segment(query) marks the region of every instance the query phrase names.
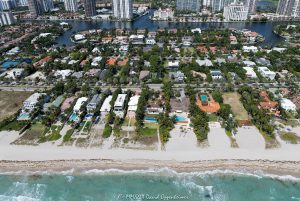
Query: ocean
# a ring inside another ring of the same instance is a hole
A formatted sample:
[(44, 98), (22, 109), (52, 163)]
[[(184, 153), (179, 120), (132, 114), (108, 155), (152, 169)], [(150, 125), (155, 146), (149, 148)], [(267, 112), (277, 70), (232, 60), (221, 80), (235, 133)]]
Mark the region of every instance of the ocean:
[(74, 201), (121, 201), (168, 200), (185, 201), (183, 200), (196, 201), (259, 201), (290, 201), (300, 200), (300, 178), (296, 178), (291, 176), (279, 176), (260, 173), (252, 173), (241, 171), (218, 170), (202, 172), (180, 173), (166, 168), (154, 170), (147, 170), (125, 171), (113, 169), (107, 170), (93, 170), (78, 172), (71, 171), (57, 172), (6, 172), (0, 173), (0, 201), (7, 201)]

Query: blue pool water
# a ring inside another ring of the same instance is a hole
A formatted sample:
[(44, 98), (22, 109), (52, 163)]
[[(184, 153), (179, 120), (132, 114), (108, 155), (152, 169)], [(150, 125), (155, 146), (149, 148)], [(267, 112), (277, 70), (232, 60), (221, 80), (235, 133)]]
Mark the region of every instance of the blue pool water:
[(73, 121), (77, 121), (78, 117), (78, 115), (74, 113), (70, 116), (70, 119), (68, 120)]
[(157, 119), (156, 118), (152, 118), (148, 117), (149, 118), (145, 118), (145, 121), (152, 123), (156, 123), (157, 121)]
[(21, 113), (18, 118), (18, 120), (26, 120), (30, 119), (30, 114), (26, 113)]
[(2, 68), (6, 69), (17, 66), (20, 62), (18, 61), (6, 61), (2, 63), (1, 66)]
[(207, 101), (207, 96), (205, 95), (201, 95), (200, 97), (202, 101)]
[(177, 115), (175, 120), (178, 121), (186, 121), (188, 120), (184, 117), (178, 116)]

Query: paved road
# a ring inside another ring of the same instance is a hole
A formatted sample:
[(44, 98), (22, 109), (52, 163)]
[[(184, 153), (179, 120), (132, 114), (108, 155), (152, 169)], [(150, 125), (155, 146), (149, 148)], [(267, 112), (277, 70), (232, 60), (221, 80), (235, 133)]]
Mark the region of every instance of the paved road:
[[(27, 85), (16, 85), (12, 86), (6, 85), (7, 86), (4, 85), (0, 86), (0, 90), (7, 91), (30, 91), (41, 90), (50, 89), (54, 86), (52, 85), (47, 85), (49, 86), (44, 85), (40, 86)], [(236, 90), (243, 86), (247, 86), (255, 88), (282, 88), (290, 86), (286, 83), (242, 83), (244, 84), (235, 85), (233, 86), (235, 90)], [(190, 84), (190, 86), (197, 90), (214, 89), (222, 89), (226, 83), (203, 83), (201, 84)], [(142, 85), (125, 85), (120, 87), (123, 89), (139, 90), (140, 89)], [(148, 85), (150, 89), (152, 89), (156, 91), (160, 91), (162, 88), (163, 84), (146, 84)], [(100, 86), (96, 84), (97, 85), (90, 85), (95, 87), (99, 87), (103, 90), (107, 89), (111, 89), (113, 91), (117, 88), (119, 87), (117, 86), (113, 86), (109, 85), (105, 86)], [(186, 84), (175, 84), (174, 83), (173, 88), (177, 88), (179, 89), (184, 88), (188, 85)], [(298, 82), (294, 82), (295, 86), (299, 87), (300, 83)]]

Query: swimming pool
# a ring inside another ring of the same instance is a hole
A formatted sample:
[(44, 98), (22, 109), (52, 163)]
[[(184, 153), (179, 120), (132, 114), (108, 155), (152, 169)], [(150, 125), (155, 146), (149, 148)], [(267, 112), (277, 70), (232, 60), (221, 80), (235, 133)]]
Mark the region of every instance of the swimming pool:
[(30, 118), (30, 114), (28, 113), (21, 113), (18, 118), (18, 120), (29, 120)]
[(71, 121), (77, 121), (78, 119), (78, 115), (76, 113), (72, 113), (72, 114), (69, 119)]
[(144, 121), (151, 123), (156, 123), (157, 121), (157, 119), (155, 118), (149, 117), (144, 119), (146, 120)]
[(176, 116), (175, 120), (178, 121), (187, 121), (187, 118), (179, 116)]
[(7, 69), (11, 67), (15, 67), (16, 66), (21, 62), (17, 61), (6, 61), (2, 63), (1, 66), (2, 68)]

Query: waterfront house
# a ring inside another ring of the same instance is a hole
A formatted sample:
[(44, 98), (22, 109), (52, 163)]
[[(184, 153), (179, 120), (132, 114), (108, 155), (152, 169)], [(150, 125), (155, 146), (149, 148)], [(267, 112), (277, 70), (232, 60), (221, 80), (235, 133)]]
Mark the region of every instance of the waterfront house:
[(23, 106), (22, 111), (25, 112), (32, 112), (37, 106), (39, 102), (44, 103), (48, 100), (46, 93), (35, 93), (33, 94), (23, 102)]
[(73, 112), (76, 113), (80, 113), (80, 110), (83, 105), (87, 102), (88, 98), (86, 97), (82, 97), (78, 99), (74, 107), (73, 108)]
[(117, 116), (122, 117), (123, 117), (124, 113), (125, 102), (127, 94), (119, 94), (114, 104), (114, 111)]
[(46, 112), (52, 107), (56, 107), (59, 108), (62, 103), (64, 100), (64, 99), (63, 95), (59, 96), (52, 102), (50, 103), (45, 103), (43, 106), (43, 111)]
[(112, 99), (112, 95), (109, 95), (104, 101), (104, 102), (101, 107), (100, 112), (102, 113), (106, 113), (110, 111), (111, 109), (111, 103), (110, 103)]
[(87, 105), (87, 111), (90, 112), (94, 111), (99, 103), (101, 97), (100, 94), (95, 94), (92, 98)]
[(140, 97), (139, 95), (135, 95), (131, 97), (128, 103), (128, 112), (135, 112), (137, 110), (138, 102)]
[(164, 109), (162, 104), (158, 101), (148, 101), (146, 109), (146, 113), (149, 114), (158, 114), (163, 113)]
[(62, 104), (60, 110), (61, 108), (62, 113), (63, 112), (69, 108), (71, 107), (71, 105), (76, 98), (77, 97), (74, 96), (66, 98)]
[(258, 48), (255, 46), (243, 46), (243, 48), (242, 48), (244, 52), (248, 53), (253, 52), (254, 53), (258, 52)]

